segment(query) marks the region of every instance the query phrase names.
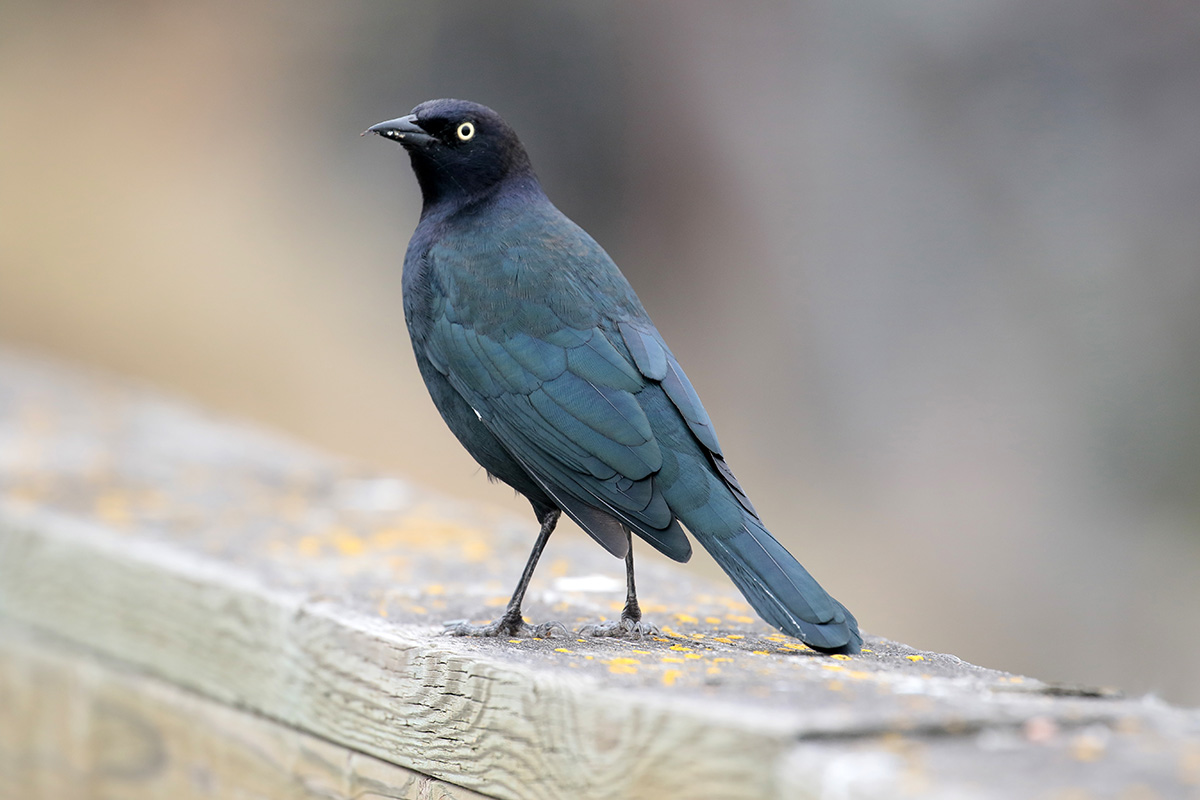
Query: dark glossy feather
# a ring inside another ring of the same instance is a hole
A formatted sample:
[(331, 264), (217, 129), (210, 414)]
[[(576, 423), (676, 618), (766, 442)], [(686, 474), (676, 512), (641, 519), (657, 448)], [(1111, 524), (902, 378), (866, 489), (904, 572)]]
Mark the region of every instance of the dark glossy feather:
[(448, 140), (437, 155), (409, 146), (427, 203), (405, 259), (405, 311), (417, 359), (436, 404), (453, 432), (489, 473), (525, 493), (537, 511), (559, 507), (615, 556), (626, 553), (628, 528), (672, 559), (687, 561), (692, 549), (680, 523), (711, 553), (763, 618), (788, 634), (826, 651), (857, 652), (861, 644), (856, 622), (767, 531), (726, 462), (710, 420), (696, 392), (624, 277), (598, 244), (546, 200), (522, 153), (502, 170), (486, 160), (520, 148), (515, 136), (489, 109), (439, 100), (427, 124), (434, 131), (434, 115), (470, 114), (484, 139), (479, 153)]

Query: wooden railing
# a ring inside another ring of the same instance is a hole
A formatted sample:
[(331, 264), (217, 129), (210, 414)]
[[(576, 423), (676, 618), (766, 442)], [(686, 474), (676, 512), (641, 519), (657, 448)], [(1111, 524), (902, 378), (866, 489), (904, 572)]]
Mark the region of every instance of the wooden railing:
[[(533, 539), (532, 519), (513, 519), (436, 497), (417, 486), (205, 414), (121, 382), (0, 350), (0, 798), (598, 798), (1185, 797), (1200, 792), (1200, 713), (994, 671), (869, 635), (866, 652), (853, 658), (820, 656), (758, 622), (731, 588), (707, 585), (686, 570), (644, 558), (639, 581), (647, 614), (665, 635), (639, 642), (567, 638), (487, 641), (440, 636), (442, 620), (497, 616)], [(526, 614), (574, 626), (618, 613), (623, 596), (620, 565), (574, 531), (552, 539), (527, 601)]]

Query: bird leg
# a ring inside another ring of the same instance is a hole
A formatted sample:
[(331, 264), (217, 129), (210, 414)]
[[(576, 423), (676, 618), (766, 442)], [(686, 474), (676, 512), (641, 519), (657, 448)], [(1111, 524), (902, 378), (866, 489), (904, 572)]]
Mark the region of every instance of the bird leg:
[(555, 632), (567, 635), (567, 630), (562, 623), (554, 621), (532, 626), (523, 620), (521, 609), (525, 593), (541, 554), (561, 514), (560, 510), (554, 509), (542, 516), (539, 534), (519, 582), (501, 618), (485, 625), (473, 625), (463, 621), (452, 621), (444, 623), (444, 633), (457, 636), (512, 637), (527, 636), (537, 638), (547, 638)]
[(578, 630), (580, 636), (610, 637), (626, 637), (634, 639), (641, 639), (646, 636), (656, 636), (662, 634), (656, 625), (642, 621), (642, 613), (636, 596), (631, 535), (627, 532), (630, 542), (625, 560), (627, 580), (627, 596), (625, 605), (619, 620), (585, 625)]

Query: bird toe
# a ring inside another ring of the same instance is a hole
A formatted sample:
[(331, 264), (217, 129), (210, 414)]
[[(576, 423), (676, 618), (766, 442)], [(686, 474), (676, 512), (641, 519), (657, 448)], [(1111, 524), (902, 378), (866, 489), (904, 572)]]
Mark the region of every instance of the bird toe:
[(443, 635), (494, 638), (502, 637), (511, 638), (552, 638), (556, 635), (567, 636), (569, 632), (561, 622), (553, 621), (532, 625), (521, 619), (512, 619), (507, 616), (486, 624), (471, 624), (464, 620), (447, 621), (443, 625)]
[(657, 626), (640, 619), (623, 616), (618, 620), (600, 623), (593, 623), (582, 626), (577, 633), (581, 636), (623, 638), (638, 640), (651, 636), (658, 636), (662, 634)]

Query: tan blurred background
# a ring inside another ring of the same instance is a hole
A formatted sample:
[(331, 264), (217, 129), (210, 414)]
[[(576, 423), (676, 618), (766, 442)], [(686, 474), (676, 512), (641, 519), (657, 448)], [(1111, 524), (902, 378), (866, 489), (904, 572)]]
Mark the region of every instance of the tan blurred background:
[(1200, 705), (1200, 13), (1193, 2), (1022, 0), (977, 4), (918, 2), (683, 3), (91, 2), (8, 0), (0, 8), (0, 342), (122, 372), (329, 448), (408, 474), (442, 490), (528, 512), (505, 488), (489, 485), (439, 421), (416, 373), (400, 313), (400, 263), (420, 202), (401, 150), (357, 133), (430, 97), (457, 96), (493, 105), (521, 132), (550, 196), (614, 254), (703, 395), (732, 461), (769, 525), (858, 617), (868, 631), (1043, 678), (1109, 684)]

